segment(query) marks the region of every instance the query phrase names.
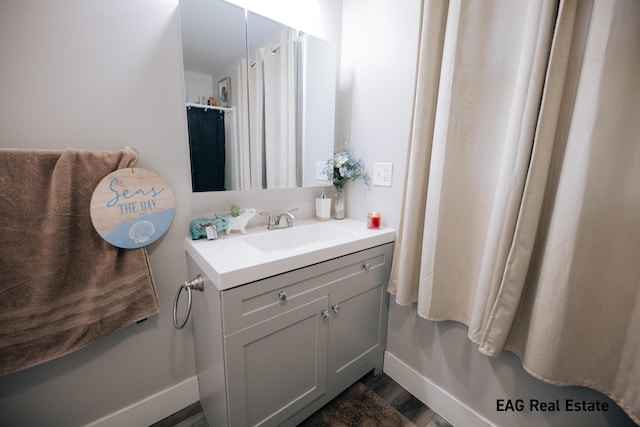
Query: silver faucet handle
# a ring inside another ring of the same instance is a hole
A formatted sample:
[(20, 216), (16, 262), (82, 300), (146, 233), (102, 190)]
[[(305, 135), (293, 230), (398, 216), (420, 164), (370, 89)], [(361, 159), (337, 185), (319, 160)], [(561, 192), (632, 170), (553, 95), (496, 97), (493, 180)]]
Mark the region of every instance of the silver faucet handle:
[(274, 215), (269, 212), (260, 212), (260, 215), (263, 216), (268, 216), (269, 218), (268, 224), (267, 228), (271, 230), (271, 229), (275, 229), (277, 227), (276, 223), (276, 219)]
[(287, 212), (281, 214), (278, 218), (278, 223), (281, 216), (285, 216), (286, 218), (287, 223), (287, 227), (292, 227), (293, 225), (293, 220), (297, 218), (296, 217), (293, 213), (293, 212), (298, 210), (298, 208), (293, 208), (295, 209), (292, 209)]

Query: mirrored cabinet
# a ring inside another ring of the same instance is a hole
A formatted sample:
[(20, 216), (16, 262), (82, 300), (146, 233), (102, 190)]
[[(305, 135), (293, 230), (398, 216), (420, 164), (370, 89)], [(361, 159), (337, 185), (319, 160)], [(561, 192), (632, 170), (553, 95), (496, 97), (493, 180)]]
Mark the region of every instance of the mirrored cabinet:
[(249, 190), (329, 185), (319, 172), (332, 155), (334, 142), (337, 62), (336, 45), (221, 0), (180, 0), (180, 9), (185, 87), (185, 112), (187, 119), (193, 191)]

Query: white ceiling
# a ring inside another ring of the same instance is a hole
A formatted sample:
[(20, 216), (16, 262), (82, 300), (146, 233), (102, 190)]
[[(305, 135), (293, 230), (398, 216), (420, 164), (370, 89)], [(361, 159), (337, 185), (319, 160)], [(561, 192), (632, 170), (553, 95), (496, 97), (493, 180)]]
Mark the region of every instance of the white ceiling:
[[(231, 63), (237, 62), (240, 58), (245, 56), (246, 48), (245, 42), (246, 36), (244, 9), (221, 0), (179, 0), (182, 37), (184, 66), (186, 70), (212, 75), (221, 68)], [(274, 27), (280, 27), (280, 24), (250, 12), (249, 17), (251, 39), (257, 40), (274, 31)]]

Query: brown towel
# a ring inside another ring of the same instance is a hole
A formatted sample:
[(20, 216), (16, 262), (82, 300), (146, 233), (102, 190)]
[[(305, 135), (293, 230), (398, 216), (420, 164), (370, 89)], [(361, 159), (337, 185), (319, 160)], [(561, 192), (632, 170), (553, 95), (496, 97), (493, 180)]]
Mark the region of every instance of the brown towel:
[(101, 179), (116, 169), (132, 166), (136, 159), (135, 152), (126, 150), (111, 152), (76, 150), (55, 151), (39, 150), (0, 150), (0, 375), (24, 369), (69, 353), (158, 312), (158, 303), (145, 249), (118, 249), (103, 240), (93, 227), (90, 216), (90, 202), (93, 191)]

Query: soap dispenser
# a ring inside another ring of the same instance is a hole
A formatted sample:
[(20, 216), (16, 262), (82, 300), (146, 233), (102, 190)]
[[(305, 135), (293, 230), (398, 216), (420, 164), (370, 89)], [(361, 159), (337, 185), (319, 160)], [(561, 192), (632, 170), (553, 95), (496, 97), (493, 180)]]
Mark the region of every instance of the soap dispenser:
[(315, 199), (316, 209), (316, 219), (322, 221), (330, 219), (331, 207), (331, 198), (327, 198), (323, 187), (321, 197)]

